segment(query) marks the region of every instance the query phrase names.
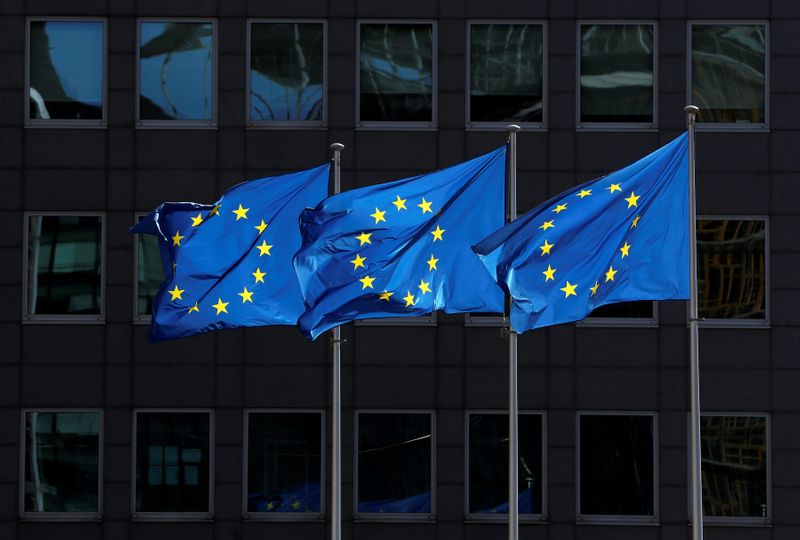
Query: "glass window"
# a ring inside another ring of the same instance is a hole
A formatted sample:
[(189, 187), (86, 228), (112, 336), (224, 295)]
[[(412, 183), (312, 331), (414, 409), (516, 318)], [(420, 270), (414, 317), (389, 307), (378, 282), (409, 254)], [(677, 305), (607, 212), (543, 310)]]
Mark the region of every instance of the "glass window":
[(539, 24), (512, 24), (476, 23), (469, 26), (470, 51), (469, 80), (470, 87), (469, 106), (469, 122), (495, 122), (499, 123), (518, 122), (541, 123), (543, 119), (543, 26)]
[(357, 512), (362, 513), (432, 513), (432, 415), (428, 413), (357, 413)]
[(434, 120), (434, 26), (429, 23), (361, 23), (360, 27), (359, 122), (412, 122), (432, 124)]
[(139, 121), (201, 121), (207, 123), (214, 122), (214, 91), (216, 78), (214, 56), (214, 22), (181, 22), (141, 21), (140, 26), (139, 71)]
[(301, 413), (251, 412), (248, 416), (247, 451), (247, 512), (272, 513), (321, 513), (321, 442), (322, 414), (314, 412)]
[(254, 122), (314, 122), (320, 124), (324, 121), (324, 80), (325, 36), (324, 23), (279, 22), (253, 22), (250, 28), (250, 72), (249, 121)]
[(654, 37), (655, 29), (653, 24), (581, 24), (580, 32), (580, 123), (621, 123), (652, 124), (654, 120)]
[(99, 512), (99, 499), (100, 413), (95, 411), (43, 412), (31, 411), (25, 413), (24, 513), (60, 512)]
[(654, 417), (649, 415), (594, 415), (584, 414), (579, 416), (579, 514), (583, 516), (606, 516), (627, 517), (655, 515), (654, 494), (655, 477), (654, 462)]
[(29, 217), (28, 230), (27, 317), (44, 316), (102, 316), (102, 218), (98, 216), (74, 216), (36, 215)]
[(210, 469), (209, 465), (210, 439), (210, 415), (206, 412), (137, 412), (136, 417), (136, 479), (135, 512), (168, 512), (172, 513), (209, 512)]
[(145, 234), (137, 234), (137, 316), (152, 316), (153, 300), (165, 279), (158, 237)]
[(102, 120), (104, 116), (103, 96), (104, 92), (104, 22), (97, 20), (46, 20), (31, 20), (29, 24), (29, 81), (28, 96), (29, 102), (28, 119), (33, 120)]
[[(508, 415), (493, 413), (469, 413), (468, 514), (508, 514)], [(520, 514), (542, 514), (543, 479), (542, 468), (542, 416), (538, 414), (520, 414), (518, 418), (519, 440), (518, 486), (519, 496), (518, 502)]]
[(697, 219), (698, 289), (699, 317), (706, 319), (740, 320), (765, 323), (767, 317), (766, 306), (768, 291), (766, 285), (766, 223), (764, 219)]
[(635, 301), (631, 302), (623, 302), (605, 305), (597, 308), (587, 317), (590, 319), (644, 319), (651, 321), (655, 319), (654, 306), (656, 305), (651, 301)]
[(767, 418), (763, 416), (720, 416), (702, 415), (701, 422), (703, 512), (705, 517), (724, 518), (768, 518), (767, 441)]
[(759, 124), (766, 124), (766, 50), (767, 38), (765, 24), (691, 24), (690, 29), (691, 51), (691, 102), (700, 108), (697, 122)]

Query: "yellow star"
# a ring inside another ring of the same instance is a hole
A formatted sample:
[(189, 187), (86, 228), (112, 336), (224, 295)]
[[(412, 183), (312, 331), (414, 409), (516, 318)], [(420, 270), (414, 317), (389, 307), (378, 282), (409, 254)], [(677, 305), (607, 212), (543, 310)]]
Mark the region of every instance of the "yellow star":
[(557, 269), (553, 269), (548, 263), (548, 269), (542, 272), (545, 276), (545, 281), (554, 280), (554, 275)]
[(634, 228), (638, 226), (638, 222), (641, 216), (639, 215), (638, 215), (633, 219), (630, 229)]
[(558, 214), (562, 211), (566, 210), (567, 208), (567, 204), (558, 204), (555, 209), (552, 210), (553, 213), (554, 211), (557, 215)]
[(355, 237), (356, 239), (360, 241), (360, 246), (362, 246), (365, 244), (371, 244), (370, 238), (372, 234), (373, 233), (366, 233), (362, 232), (360, 235)]
[(255, 283), (260, 283), (258, 282), (264, 283), (264, 279), (263, 279), (266, 274), (265, 272), (261, 272), (259, 267), (252, 274), (255, 278)]
[(433, 236), (433, 241), (439, 240), (441, 241), (443, 240), (442, 236), (445, 231), (445, 229), (441, 229), (439, 225), (437, 223), (437, 226), (435, 230), (430, 232)]
[(227, 306), (230, 302), (223, 302), (220, 297), (219, 299), (218, 297), (218, 303), (211, 306), (214, 307), (217, 311), (216, 315), (218, 315), (224, 312), (224, 313), (228, 313), (227, 310)]
[(219, 209), (221, 208), (221, 205), (214, 205), (210, 211), (209, 213), (209, 217), (220, 214), (219, 213)]
[(616, 191), (620, 191), (621, 193), (621, 189), (620, 184), (615, 183), (611, 183), (611, 185), (605, 190), (610, 190), (611, 195), (612, 194)]
[(360, 254), (357, 254), (355, 259), (354, 259), (350, 261), (354, 266), (354, 271), (358, 268), (360, 267), (365, 269), (364, 262), (366, 259), (366, 257), (361, 257)]
[(613, 266), (610, 266), (608, 271), (605, 274), (606, 278), (606, 282), (610, 281), (614, 282), (614, 277), (617, 272), (617, 270), (613, 270)]
[(203, 221), (202, 214), (198, 212), (198, 215), (194, 217), (191, 217), (192, 223), (192, 227), (196, 227), (200, 225)]
[(264, 240), (261, 245), (256, 246), (259, 250), (260, 252), (259, 257), (265, 255), (271, 256), (271, 255), (270, 251), (273, 246), (274, 245), (268, 245), (265, 240)]
[(576, 196), (581, 198), (582, 199), (586, 197), (591, 195), (591, 189), (587, 190), (586, 189), (582, 189)]
[(596, 293), (599, 287), (599, 282), (596, 281), (594, 285), (590, 288), (591, 292), (591, 296), (594, 296)]
[(189, 308), (188, 313), (189, 314), (191, 314), (193, 312), (199, 312), (199, 308), (197, 303), (195, 303), (195, 305)]
[(566, 284), (567, 285), (559, 290), (566, 292), (565, 293), (565, 298), (567, 298), (572, 295), (577, 296), (576, 292), (575, 292), (577, 285), (578, 284), (571, 284), (567, 280)]
[(296, 510), (300, 508), (301, 504), (298, 500), (295, 500), (292, 504), (292, 508)]
[(379, 299), (381, 300), (390, 301), (390, 297), (395, 293), (384, 290), (381, 294), (380, 292)]
[(247, 215), (246, 215), (249, 210), (249, 208), (243, 208), (242, 204), (240, 203), (238, 209), (231, 211), (237, 215), (236, 220), (237, 221), (242, 218), (247, 219)]
[(259, 234), (262, 234), (267, 227), (269, 225), (263, 221), (265, 220), (262, 219), (259, 225), (257, 225), (254, 227), (258, 230)]
[(432, 292), (430, 288), (429, 287), (429, 282), (425, 282), (422, 278), (418, 287), (423, 295), (428, 292)]
[(358, 280), (362, 283), (362, 290), (368, 288), (372, 289), (373, 287), (373, 283), (375, 279), (369, 276), (366, 276)]
[(540, 256), (551, 253), (551, 249), (554, 245), (555, 244), (550, 244), (546, 239), (544, 243), (541, 247), (540, 245), (539, 248), (542, 252)]
[(539, 228), (539, 229), (546, 230), (550, 228), (554, 228), (554, 220), (550, 220), (552, 221), (545, 221)]
[(242, 292), (237, 294), (242, 297), (242, 303), (248, 302), (248, 301), (252, 303), (252, 298), (253, 292), (247, 290), (246, 286), (245, 286)]
[(173, 242), (173, 246), (180, 246), (180, 242), (185, 237), (181, 235), (180, 236), (179, 231), (176, 231), (175, 235), (171, 238)]
[(273, 510), (274, 508), (274, 504), (271, 500), (267, 505), (267, 510)]
[(415, 305), (415, 303), (414, 296), (409, 292), (411, 291), (407, 291), (407, 295), (402, 299), (406, 301), (406, 306), (404, 307), (410, 307)]
[(621, 254), (622, 252), (622, 258), (624, 258), (629, 255), (629, 250), (631, 246), (629, 245), (627, 241), (626, 241), (624, 245), (620, 248)]
[(632, 190), (630, 197), (624, 199), (628, 204), (628, 209), (632, 207), (638, 207), (637, 202), (640, 197), (641, 196), (636, 196)]
[(397, 211), (403, 210), (407, 210), (405, 204), (407, 200), (408, 199), (401, 199), (398, 194), (396, 200), (391, 203), (396, 205)]
[(375, 224), (377, 224), (381, 221), (386, 222), (385, 215), (386, 211), (380, 211), (376, 206), (375, 211), (375, 213), (369, 215), (375, 219)]
[(423, 215), (427, 212), (432, 213), (431, 205), (432, 203), (425, 200), (424, 196), (421, 203), (416, 206), (421, 207)]
[(439, 259), (435, 258), (433, 254), (431, 254), (431, 256), (427, 263), (429, 266), (429, 271), (438, 270), (437, 265)]
[(173, 290), (166, 291), (171, 294), (171, 301), (178, 299), (178, 300), (182, 300), (181, 294), (186, 291), (178, 288), (177, 283), (175, 287)]

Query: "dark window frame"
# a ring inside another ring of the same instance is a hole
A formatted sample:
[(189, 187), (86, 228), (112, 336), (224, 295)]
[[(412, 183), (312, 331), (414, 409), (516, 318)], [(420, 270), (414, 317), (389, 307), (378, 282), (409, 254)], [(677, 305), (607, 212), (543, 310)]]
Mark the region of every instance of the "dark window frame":
[(647, 317), (592, 317), (590, 316), (575, 322), (576, 327), (594, 327), (617, 328), (631, 327), (638, 328), (657, 328), (659, 325), (659, 301), (652, 301), (653, 307), (653, 316), (649, 318)]

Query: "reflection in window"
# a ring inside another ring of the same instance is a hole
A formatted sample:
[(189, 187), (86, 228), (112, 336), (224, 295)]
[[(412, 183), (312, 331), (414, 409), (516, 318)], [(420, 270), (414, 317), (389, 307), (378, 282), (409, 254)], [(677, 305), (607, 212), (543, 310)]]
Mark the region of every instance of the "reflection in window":
[[(492, 514), (508, 514), (508, 414), (469, 414), (469, 513)], [(519, 479), (518, 483), (519, 499), (519, 513), (524, 514), (541, 514), (543, 486), (542, 479), (542, 416), (537, 414), (519, 414)]]
[(251, 27), (250, 70), (250, 121), (314, 121), (319, 122), (323, 121), (324, 31), (322, 23), (253, 23)]
[(580, 76), (580, 122), (610, 122), (653, 123), (654, 39), (654, 26), (649, 24), (604, 24), (600, 25), (581, 25)]
[(321, 512), (321, 413), (249, 413), (248, 422), (247, 457), (248, 461), (247, 512), (299, 513)]
[(138, 412), (136, 420), (136, 498), (135, 511), (140, 512), (209, 512), (209, 447), (210, 437), (209, 414), (202, 412)]
[(137, 253), (138, 263), (137, 274), (138, 278), (137, 289), (137, 315), (143, 316), (152, 315), (153, 301), (155, 296), (165, 279), (158, 237), (153, 235), (139, 234), (137, 238)]
[(98, 412), (77, 412), (27, 412), (25, 416), (25, 465), (24, 512), (98, 512), (99, 447), (100, 416)]
[(763, 416), (704, 416), (701, 419), (703, 510), (704, 516), (717, 517), (767, 517), (767, 448), (766, 444), (767, 430), (767, 419)]
[(99, 315), (101, 311), (101, 277), (102, 221), (100, 216), (47, 216), (30, 216), (28, 236), (28, 280), (27, 303), (28, 315)]
[(654, 420), (652, 416), (614, 415), (584, 415), (579, 416), (580, 442), (579, 454), (580, 464), (580, 490), (579, 515), (625, 516), (654, 516)]
[(729, 319), (766, 320), (766, 264), (765, 260), (766, 244), (766, 223), (762, 219), (723, 220), (699, 219), (697, 223), (698, 283), (699, 317), (710, 319)]
[(198, 120), (211, 121), (213, 117), (214, 64), (213, 59), (213, 22), (140, 22), (140, 33), (139, 120)]
[(30, 54), (29, 119), (98, 120), (103, 118), (103, 102), (104, 26), (102, 21), (30, 21)]
[(542, 25), (518, 24), (471, 24), (470, 29), (470, 122), (543, 122), (543, 30)]
[(745, 24), (713, 25), (697, 24), (691, 26), (691, 63), (692, 103), (700, 108), (698, 121), (722, 123), (765, 123), (766, 81), (766, 27), (762, 24)]
[(654, 303), (651, 301), (635, 301), (631, 302), (623, 302), (605, 305), (597, 308), (590, 314), (588, 318), (642, 319), (652, 320), (655, 318), (654, 311)]
[(366, 23), (360, 25), (360, 122), (424, 122), (429, 123), (433, 121), (433, 28), (431, 24), (388, 24)]
[(431, 415), (426, 413), (359, 413), (357, 421), (358, 437), (357, 453), (358, 483), (358, 513), (432, 513), (431, 486), (432, 432)]

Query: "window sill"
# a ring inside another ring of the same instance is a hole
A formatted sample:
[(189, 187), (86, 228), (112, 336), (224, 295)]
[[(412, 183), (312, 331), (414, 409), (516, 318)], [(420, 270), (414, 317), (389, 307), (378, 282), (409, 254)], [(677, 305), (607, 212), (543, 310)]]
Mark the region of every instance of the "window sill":
[(29, 523), (33, 522), (38, 523), (48, 522), (55, 523), (88, 522), (96, 523), (102, 522), (103, 518), (102, 514), (96, 513), (43, 513), (24, 513), (19, 516), (18, 522), (23, 523)]
[(576, 520), (576, 525), (580, 526), (585, 525), (616, 526), (641, 526), (656, 527), (660, 526), (660, 522), (655, 517), (641, 516), (643, 517), (629, 516), (578, 516)]
[[(698, 323), (699, 328), (734, 329), (763, 329), (767, 330), (771, 328), (770, 322), (762, 320), (740, 320), (710, 319), (706, 320), (702, 318)], [(690, 325), (687, 322), (687, 327)]]
[(587, 318), (576, 322), (575, 325), (578, 328), (658, 328), (659, 324), (657, 320), (640, 318), (601, 318)]
[(658, 133), (660, 129), (652, 124), (629, 124), (621, 123), (617, 124), (613, 123), (603, 123), (593, 124), (588, 123), (584, 124), (578, 124), (575, 129), (576, 132), (635, 132)]
[(244, 129), (251, 130), (264, 130), (273, 131), (280, 130), (295, 131), (299, 130), (314, 131), (328, 131), (328, 125), (314, 122), (301, 123), (303, 122), (287, 122), (283, 123), (279, 122), (247, 122)]
[(53, 317), (47, 317), (23, 318), (21, 322), (24, 325), (105, 325), (106, 322), (104, 317), (84, 318), (65, 316), (57, 316)]
[(200, 512), (201, 513), (168, 513), (135, 513), (131, 515), (131, 522), (187, 522), (210, 523), (214, 523), (214, 518), (213, 514)]
[(521, 123), (510, 121), (506, 123), (486, 122), (488, 123), (470, 123), (465, 126), (465, 131), (470, 132), (506, 132), (509, 125), (517, 125), (525, 132), (547, 132), (548, 128), (546, 124), (540, 123)]
[(435, 514), (412, 514), (390, 513), (356, 513), (353, 517), (353, 522), (382, 522), (428, 524), (436, 523), (436, 518)]
[(74, 120), (29, 120), (23, 125), (27, 129), (107, 129), (107, 121), (86, 120), (82, 121)]
[(362, 319), (354, 321), (354, 326), (375, 326), (379, 327), (394, 326), (401, 327), (405, 326), (409, 327), (420, 326), (436, 326), (437, 322), (434, 316), (423, 316), (419, 317), (406, 317), (388, 318)]
[(770, 129), (768, 125), (764, 124), (732, 123), (703, 123), (698, 121), (695, 126), (697, 132), (738, 132), (761, 133), (769, 133)]
[(137, 121), (135, 124), (135, 129), (140, 130), (146, 130), (150, 129), (157, 130), (217, 130), (217, 126), (216, 122), (153, 122)]
[(388, 123), (367, 123), (359, 124), (355, 127), (355, 131), (404, 131), (427, 132), (437, 132), (438, 128), (432, 124), (397, 123), (386, 122)]
[[(464, 522), (466, 524), (493, 525), (508, 525), (508, 514), (468, 514), (465, 515)], [(519, 514), (518, 519), (521, 524), (544, 525), (548, 525), (547, 516), (542, 514)]]
[(325, 514), (313, 513), (257, 513), (244, 513), (242, 517), (242, 523), (265, 522), (269, 522), (273, 523), (278, 522), (282, 523), (293, 522), (302, 522), (306, 523), (313, 522), (325, 522), (326, 518)]
[(477, 316), (473, 317), (468, 315), (465, 318), (464, 327), (481, 327), (500, 328), (504, 328), (507, 326), (505, 317), (499, 316)]
[[(703, 527), (718, 527), (725, 528), (729, 527), (762, 528), (772, 528), (773, 526), (770, 520), (767, 520), (759, 518), (737, 518), (733, 517), (729, 518), (713, 518), (705, 517), (703, 520)], [(690, 520), (686, 523), (690, 526), (692, 525), (692, 521)]]

